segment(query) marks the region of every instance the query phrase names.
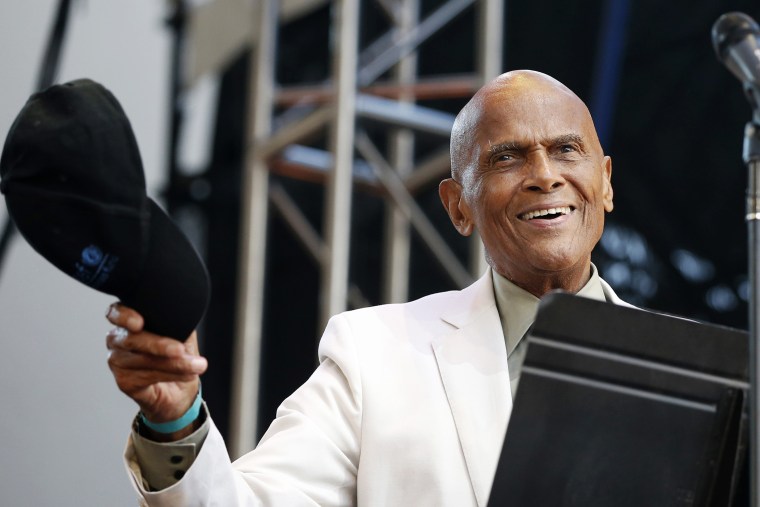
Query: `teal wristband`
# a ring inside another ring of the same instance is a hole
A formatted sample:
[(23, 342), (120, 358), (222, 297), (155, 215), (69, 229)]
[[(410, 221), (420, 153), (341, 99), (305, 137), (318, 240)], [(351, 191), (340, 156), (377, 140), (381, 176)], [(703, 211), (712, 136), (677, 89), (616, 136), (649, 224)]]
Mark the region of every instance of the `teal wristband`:
[(141, 422), (150, 429), (157, 432), (166, 434), (173, 433), (189, 425), (198, 417), (202, 403), (201, 389), (199, 388), (198, 393), (193, 403), (187, 411), (179, 418), (175, 420), (161, 423), (156, 423), (149, 421), (141, 412), (140, 415)]

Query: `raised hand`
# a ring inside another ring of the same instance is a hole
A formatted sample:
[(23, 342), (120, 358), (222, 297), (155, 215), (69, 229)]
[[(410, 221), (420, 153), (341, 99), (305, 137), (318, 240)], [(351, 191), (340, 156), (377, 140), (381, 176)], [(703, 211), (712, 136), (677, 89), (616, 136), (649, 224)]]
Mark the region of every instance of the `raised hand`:
[(143, 329), (143, 318), (135, 311), (118, 303), (109, 308), (107, 319), (116, 326), (107, 334), (107, 346), (110, 352), (108, 362), (119, 389), (135, 401), (144, 415), (149, 421), (157, 423), (175, 420), (182, 416), (193, 403), (199, 388), (199, 377), (207, 368), (207, 360), (198, 354), (197, 333), (193, 333), (184, 343), (174, 339), (153, 334)]

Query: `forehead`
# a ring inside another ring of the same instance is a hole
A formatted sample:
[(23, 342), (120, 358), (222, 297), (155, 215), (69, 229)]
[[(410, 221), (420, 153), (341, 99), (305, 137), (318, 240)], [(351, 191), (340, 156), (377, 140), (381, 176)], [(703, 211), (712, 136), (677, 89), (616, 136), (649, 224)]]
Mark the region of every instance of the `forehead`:
[(573, 134), (591, 144), (596, 138), (593, 123), (586, 107), (580, 99), (567, 89), (542, 83), (524, 83), (514, 86), (495, 86), (485, 90), (478, 103), (477, 139), (479, 145), (508, 142), (525, 143), (536, 143), (566, 135)]

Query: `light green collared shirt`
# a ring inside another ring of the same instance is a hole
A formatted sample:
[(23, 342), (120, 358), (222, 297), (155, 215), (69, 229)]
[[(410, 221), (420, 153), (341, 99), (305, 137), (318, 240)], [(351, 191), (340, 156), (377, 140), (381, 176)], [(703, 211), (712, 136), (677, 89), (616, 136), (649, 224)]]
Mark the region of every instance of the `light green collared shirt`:
[[(524, 338), (535, 319), (540, 300), (535, 296), (511, 282), (504, 277), (493, 271), (493, 280), (494, 292), (507, 350), (510, 381), (513, 399), (516, 393), (520, 371), (527, 347)], [(607, 300), (596, 267), (591, 263), (591, 276), (588, 282), (578, 291), (577, 295), (602, 301)]]

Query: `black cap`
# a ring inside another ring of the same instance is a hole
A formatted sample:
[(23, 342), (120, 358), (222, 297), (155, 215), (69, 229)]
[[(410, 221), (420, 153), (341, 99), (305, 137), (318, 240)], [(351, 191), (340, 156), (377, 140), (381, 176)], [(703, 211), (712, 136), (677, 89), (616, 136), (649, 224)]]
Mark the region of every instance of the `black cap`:
[(0, 160), (0, 190), (4, 193), (9, 214), (24, 237), (36, 251), (65, 273), (96, 290), (113, 295), (143, 315), (146, 329), (157, 334), (185, 340), (198, 324), (208, 304), (210, 284), (205, 266), (190, 242), (168, 215), (146, 194), (144, 173), (138, 147), (128, 119), (115, 97), (101, 85), (90, 80), (83, 79), (49, 88), (31, 96), (10, 128)]

